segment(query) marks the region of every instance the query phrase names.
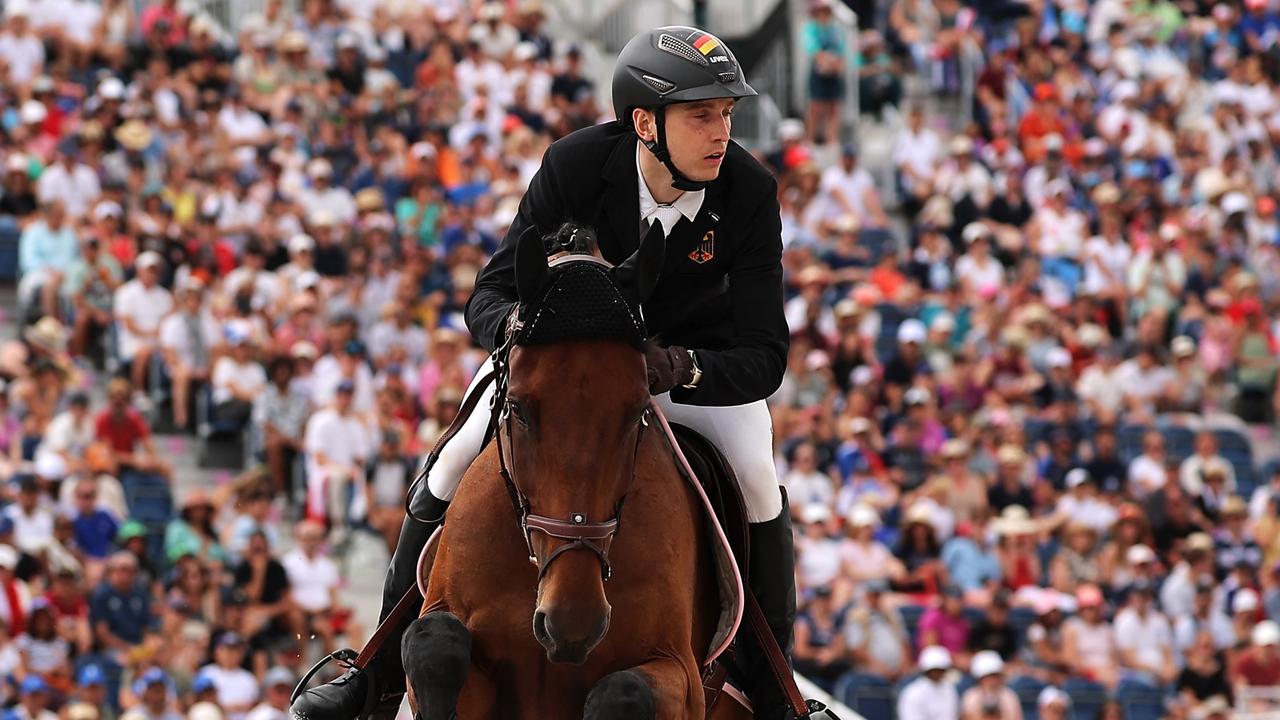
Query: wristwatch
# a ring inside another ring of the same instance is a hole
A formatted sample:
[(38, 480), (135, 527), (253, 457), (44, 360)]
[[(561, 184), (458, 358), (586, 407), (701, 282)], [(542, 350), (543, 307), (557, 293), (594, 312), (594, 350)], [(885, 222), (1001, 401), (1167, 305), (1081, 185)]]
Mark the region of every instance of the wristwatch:
[(693, 350), (685, 350), (688, 352), (693, 368), (692, 378), (689, 383), (681, 386), (688, 389), (696, 388), (702, 378), (703, 373), (699, 366), (696, 356)]

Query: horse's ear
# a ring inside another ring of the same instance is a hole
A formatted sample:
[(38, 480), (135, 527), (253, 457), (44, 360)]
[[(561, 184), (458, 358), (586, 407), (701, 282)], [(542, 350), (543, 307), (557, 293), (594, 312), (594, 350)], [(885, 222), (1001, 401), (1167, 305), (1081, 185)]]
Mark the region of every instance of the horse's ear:
[(530, 225), (520, 236), (517, 241), (515, 263), (515, 274), (517, 294), (521, 302), (529, 302), (543, 286), (549, 273), (548, 262), (541, 236), (536, 226)]
[(636, 252), (612, 270), (613, 276), (619, 287), (636, 303), (642, 303), (646, 301), (658, 283), (665, 257), (665, 236), (660, 224), (655, 222), (642, 240)]

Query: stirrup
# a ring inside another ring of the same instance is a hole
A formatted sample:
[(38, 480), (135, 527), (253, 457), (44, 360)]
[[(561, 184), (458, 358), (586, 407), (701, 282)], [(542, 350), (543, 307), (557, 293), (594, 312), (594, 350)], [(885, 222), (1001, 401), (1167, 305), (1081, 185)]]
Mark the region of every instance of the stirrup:
[(359, 654), (351, 648), (344, 648), (326, 655), (313, 665), (295, 686), (290, 698), (290, 705), (296, 702), (301, 695), (308, 689), (308, 685), (312, 678), (316, 675), (331, 662), (336, 662), (341, 667), (347, 670), (354, 668), (354, 662)]
[[(809, 718), (817, 718), (816, 713), (824, 713), (826, 717), (832, 720), (842, 720), (834, 712), (823, 703), (815, 699), (805, 700)], [(797, 717), (793, 709), (788, 709), (785, 715), (785, 720), (796, 720)]]

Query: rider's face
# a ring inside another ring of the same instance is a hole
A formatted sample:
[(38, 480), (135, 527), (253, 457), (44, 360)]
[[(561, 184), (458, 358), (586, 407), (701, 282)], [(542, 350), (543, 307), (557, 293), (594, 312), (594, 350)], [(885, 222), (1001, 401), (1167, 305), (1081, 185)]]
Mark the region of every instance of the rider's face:
[[(665, 137), (671, 157), (676, 167), (691, 180), (705, 182), (713, 180), (718, 176), (730, 136), (735, 99), (727, 98), (669, 105), (666, 111)], [(647, 122), (637, 128), (649, 138), (653, 137), (652, 114), (645, 113)]]

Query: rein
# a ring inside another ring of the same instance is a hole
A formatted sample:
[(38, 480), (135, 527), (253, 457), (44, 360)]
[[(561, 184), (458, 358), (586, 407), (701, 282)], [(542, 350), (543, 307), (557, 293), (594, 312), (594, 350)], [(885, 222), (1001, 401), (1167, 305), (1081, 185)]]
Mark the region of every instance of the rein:
[[(514, 312), (509, 323), (506, 340), (492, 355), (495, 388), (491, 403), (492, 433), (497, 447), (500, 472), (524, 539), (530, 562), (538, 568), (538, 580), (542, 580), (554, 561), (567, 552), (579, 550), (592, 552), (599, 559), (603, 581), (607, 582), (614, 574), (608, 556), (610, 542), (619, 529), (621, 513), (627, 495), (619, 499), (610, 519), (591, 523), (583, 512), (571, 512), (567, 518), (555, 518), (534, 513), (530, 501), (520, 486), (508, 457), (514, 444), (512, 436), (512, 404), (508, 396), (510, 351), (524, 324)], [(549, 537), (567, 542), (558, 546), (544, 557), (539, 557), (533, 542), (533, 532), (540, 532)], [(646, 408), (642, 417), (631, 464), (632, 480), (644, 428), (649, 425), (650, 410)]]

